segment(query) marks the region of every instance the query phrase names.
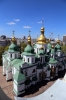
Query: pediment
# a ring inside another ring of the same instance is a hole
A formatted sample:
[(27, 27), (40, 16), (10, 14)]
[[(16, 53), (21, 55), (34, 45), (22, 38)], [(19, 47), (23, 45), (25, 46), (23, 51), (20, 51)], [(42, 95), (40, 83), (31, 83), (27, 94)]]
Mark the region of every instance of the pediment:
[(26, 62), (22, 64), (22, 68), (24, 68), (28, 67), (28, 64)]

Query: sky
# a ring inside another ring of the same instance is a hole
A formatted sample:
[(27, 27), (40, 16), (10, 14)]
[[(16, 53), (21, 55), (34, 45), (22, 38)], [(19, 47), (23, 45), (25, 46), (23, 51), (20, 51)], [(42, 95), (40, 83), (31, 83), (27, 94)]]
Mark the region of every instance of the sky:
[[(30, 34), (32, 38), (36, 38), (40, 36), (40, 30), (42, 26), (43, 25), (44, 26), (45, 30), (45, 33), (44, 34), (46, 38), (50, 38), (49, 37), (53, 38), (57, 38), (59, 34), (59, 38), (62, 39), (62, 36), (65, 35), (66, 35), (66, 0), (0, 0), (0, 36), (2, 35), (6, 35), (8, 37), (12, 37), (12, 35), (13, 31), (12, 33), (13, 29), (15, 32), (14, 34), (16, 38), (23, 38), (21, 37), (26, 36), (26, 38), (29, 34), (29, 30), (31, 31)], [(43, 24), (42, 24), (42, 20), (43, 22)], [(53, 33), (53, 35), (50, 34)]]

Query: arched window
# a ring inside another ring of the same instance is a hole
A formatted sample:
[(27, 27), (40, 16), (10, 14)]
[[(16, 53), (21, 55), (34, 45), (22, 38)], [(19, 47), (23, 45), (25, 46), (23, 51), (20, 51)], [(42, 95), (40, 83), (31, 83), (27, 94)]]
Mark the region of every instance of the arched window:
[(29, 63), (29, 59), (28, 57), (28, 61)]
[(33, 69), (32, 73), (37, 72), (35, 71), (37, 70)]
[(11, 53), (11, 57), (12, 59), (12, 55)]

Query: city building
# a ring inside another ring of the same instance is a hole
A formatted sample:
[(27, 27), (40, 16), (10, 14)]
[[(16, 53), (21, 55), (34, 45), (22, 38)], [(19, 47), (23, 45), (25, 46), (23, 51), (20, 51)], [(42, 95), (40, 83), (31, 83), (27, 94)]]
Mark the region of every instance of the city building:
[(17, 96), (18, 96), (26, 91), (24, 90), (28, 88), (32, 85), (33, 85), (42, 80), (49, 80), (55, 78), (57, 75), (58, 77), (58, 71), (62, 71), (62, 70), (66, 69), (66, 56), (61, 50), (60, 42), (59, 38), (56, 42), (56, 45), (55, 46), (50, 43), (50, 38), (46, 43), (46, 38), (44, 34), (44, 27), (41, 28), (41, 33), (35, 44), (32, 47), (31, 42), (31, 38), (30, 33), (27, 40), (28, 42), (28, 44), (24, 50), (25, 51), (21, 53), (21, 57), (20, 58), (20, 53), (19, 48), (18, 48), (16, 39), (13, 34), (12, 41), (12, 42), (10, 46), (9, 47), (8, 51), (2, 55), (3, 69), (3, 75), (6, 75), (6, 81), (13, 79), (13, 90), (16, 95)]
[(63, 35), (63, 39), (62, 42), (63, 40), (63, 45), (66, 45), (66, 34), (64, 37)]

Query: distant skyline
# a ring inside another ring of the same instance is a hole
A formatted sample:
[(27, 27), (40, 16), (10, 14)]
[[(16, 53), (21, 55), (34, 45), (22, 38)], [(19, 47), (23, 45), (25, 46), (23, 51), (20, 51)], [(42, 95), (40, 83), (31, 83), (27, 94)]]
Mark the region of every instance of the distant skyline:
[(40, 36), (40, 29), (42, 26), (42, 20), (44, 21), (44, 25), (43, 23), (45, 30), (45, 37), (48, 38), (49, 38), (49, 37), (53, 32), (52, 38), (57, 38), (59, 34), (59, 38), (62, 39), (62, 36), (65, 35), (66, 35), (66, 0), (0, 0), (0, 36), (2, 35), (6, 35), (8, 37), (12, 37), (13, 29), (15, 32), (15, 34), (14, 34), (16, 38), (23, 38), (21, 37), (25, 36), (27, 37), (29, 33), (28, 31), (30, 30), (31, 31), (30, 34), (32, 38), (36, 38)]

